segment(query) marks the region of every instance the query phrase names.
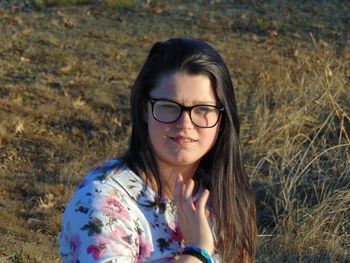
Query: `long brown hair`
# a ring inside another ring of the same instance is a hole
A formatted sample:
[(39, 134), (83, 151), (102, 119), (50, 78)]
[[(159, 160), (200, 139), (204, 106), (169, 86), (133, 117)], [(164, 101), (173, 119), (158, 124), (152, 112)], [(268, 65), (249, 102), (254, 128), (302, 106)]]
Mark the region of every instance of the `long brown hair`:
[(142, 171), (150, 180), (152, 176), (158, 185), (158, 197), (162, 196), (163, 191), (156, 160), (153, 154), (146, 123), (143, 118), (144, 114), (144, 106), (152, 89), (156, 86), (158, 80), (164, 74), (177, 72), (192, 75), (205, 75), (209, 77), (220, 102), (224, 107), (224, 113), (221, 118), (218, 138), (214, 146), (202, 159), (198, 169), (205, 171), (203, 175), (208, 175), (204, 179), (207, 183), (206, 187), (211, 191), (210, 200), (216, 224), (214, 231), (217, 241), (217, 248), (223, 262), (242, 263), (247, 257), (249, 262), (253, 262), (255, 257), (256, 241), (256, 217), (254, 197), (241, 158), (239, 142), (239, 134), (240, 126), (237, 113), (237, 109), (233, 87), (229, 72), (223, 60), (216, 50), (205, 42), (186, 38), (176, 38), (162, 42), (158, 42), (154, 44), (133, 86), (131, 93), (131, 106), (132, 132), (128, 151), (119, 159), (137, 173)]

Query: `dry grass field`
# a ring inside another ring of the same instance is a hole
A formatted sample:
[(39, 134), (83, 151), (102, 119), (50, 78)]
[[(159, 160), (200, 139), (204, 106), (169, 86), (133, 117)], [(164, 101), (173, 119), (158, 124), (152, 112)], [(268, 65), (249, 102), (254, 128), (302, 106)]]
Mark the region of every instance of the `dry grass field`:
[(350, 8), (350, 1), (322, 0), (299, 1), (257, 0), (140, 1), (118, 1), (0, 0), (0, 262), (59, 262), (57, 238), (65, 205), (79, 182), (92, 167), (117, 155), (125, 149), (130, 131), (129, 102), (130, 88), (152, 44), (156, 41), (178, 36), (189, 36), (210, 42), (223, 56), (233, 76), (242, 124), (241, 143), (247, 169), (255, 191), (258, 210), (259, 244), (256, 262), (343, 262), (350, 262)]

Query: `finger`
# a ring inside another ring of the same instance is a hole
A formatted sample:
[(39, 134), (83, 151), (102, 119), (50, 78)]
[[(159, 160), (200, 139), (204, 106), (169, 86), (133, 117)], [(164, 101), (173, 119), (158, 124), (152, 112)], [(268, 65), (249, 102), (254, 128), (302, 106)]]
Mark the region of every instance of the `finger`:
[(191, 179), (190, 178), (185, 186), (184, 193), (184, 199), (188, 199), (187, 200), (192, 198), (192, 195), (194, 187), (194, 181)]
[(193, 212), (195, 208), (193, 202), (192, 193), (193, 195), (194, 183), (194, 182), (191, 178), (185, 186), (183, 198), (183, 208), (186, 209), (186, 212)]
[(176, 182), (175, 191), (175, 203), (177, 207), (181, 206), (182, 205), (183, 193), (183, 178), (181, 174), (178, 174)]
[(182, 204), (184, 187), (183, 182), (183, 178), (181, 174), (180, 173), (177, 177), (175, 189), (175, 203), (177, 211), (177, 214), (180, 225), (181, 225), (181, 223), (185, 222), (185, 217)]
[(196, 208), (199, 212), (201, 214), (206, 215), (206, 204), (208, 200), (210, 192), (208, 191), (210, 190), (205, 189), (202, 194), (201, 196), (196, 203)]

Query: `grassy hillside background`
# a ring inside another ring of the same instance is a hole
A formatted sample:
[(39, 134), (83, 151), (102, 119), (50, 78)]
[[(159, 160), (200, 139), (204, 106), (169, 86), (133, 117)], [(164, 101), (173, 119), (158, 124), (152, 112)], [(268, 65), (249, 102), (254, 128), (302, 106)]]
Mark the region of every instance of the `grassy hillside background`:
[(350, 2), (318, 0), (302, 1), (252, 0), (222, 1), (218, 0), (176, 1), (107, 0), (103, 1), (81, 0), (70, 1), (58, 0), (0, 0), (0, 262), (59, 262), (57, 238), (65, 205), (79, 182), (92, 167), (117, 155), (125, 149), (130, 131), (129, 102), (130, 88), (152, 44), (157, 41), (179, 36), (188, 36), (208, 41), (221, 52), (232, 74), (242, 123), (241, 142), (247, 169), (256, 193), (258, 212), (259, 242), (257, 262), (350, 262), (350, 32)]

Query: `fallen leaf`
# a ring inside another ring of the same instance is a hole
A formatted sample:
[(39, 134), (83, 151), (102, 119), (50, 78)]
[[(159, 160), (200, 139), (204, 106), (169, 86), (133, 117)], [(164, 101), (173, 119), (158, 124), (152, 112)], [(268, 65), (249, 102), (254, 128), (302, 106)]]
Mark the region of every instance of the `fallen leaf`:
[(91, 16), (96, 16), (98, 13), (97, 9), (93, 7), (91, 8), (90, 8), (86, 11), (86, 15), (90, 16), (93, 15)]
[(72, 102), (73, 107), (77, 108), (85, 105), (86, 103), (86, 102), (82, 100), (80, 96), (76, 99), (76, 100)]
[(70, 28), (74, 28), (77, 24), (78, 23), (76, 18), (72, 17), (68, 17), (70, 18), (64, 18), (63, 21), (65, 27)]
[(122, 127), (122, 122), (118, 119), (120, 118), (113, 118), (112, 121), (115, 125), (116, 124), (117, 127)]
[(24, 36), (30, 35), (33, 31), (33, 29), (32, 28), (28, 28), (24, 30), (20, 33)]
[(19, 121), (16, 125), (15, 129), (15, 133), (18, 134), (22, 134), (24, 130), (24, 123), (23, 121)]
[(61, 72), (66, 74), (70, 72), (72, 69), (73, 68), (69, 65), (61, 68), (60, 69)]
[(269, 30), (268, 32), (268, 36), (271, 37), (277, 37), (278, 36), (278, 32), (275, 30)]
[(154, 7), (152, 10), (153, 13), (157, 15), (159, 15), (163, 13), (164, 11), (164, 9), (160, 7)]
[(22, 25), (23, 23), (23, 21), (21, 17), (16, 16), (16, 17), (11, 18), (7, 18), (6, 21), (6, 23), (16, 26), (18, 25)]
[[(1, 165), (0, 168), (0, 173), (4, 173), (8, 171), (8, 169), (6, 165)], [(2, 192), (0, 191), (0, 195), (3, 194), (1, 193), (5, 191), (6, 190), (2, 190)]]
[(346, 60), (350, 60), (350, 51), (346, 51), (348, 52), (344, 52), (343, 56)]
[(30, 59), (29, 59), (25, 57), (21, 56), (20, 59), (21, 62), (26, 63), (30, 62)]
[(54, 201), (55, 196), (51, 193), (46, 193), (44, 197), (41, 197), (38, 201), (38, 207), (41, 208), (47, 209), (53, 207), (56, 203), (55, 199)]
[(260, 38), (255, 34), (251, 34), (250, 36), (252, 41), (257, 42), (261, 41), (260, 40)]
[(62, 184), (58, 184), (56, 187), (56, 190), (61, 194), (63, 194), (65, 190), (65, 188), (64, 184), (60, 183)]
[(62, 11), (58, 10), (60, 11), (57, 11), (57, 16), (62, 19), (65, 17), (65, 16)]

